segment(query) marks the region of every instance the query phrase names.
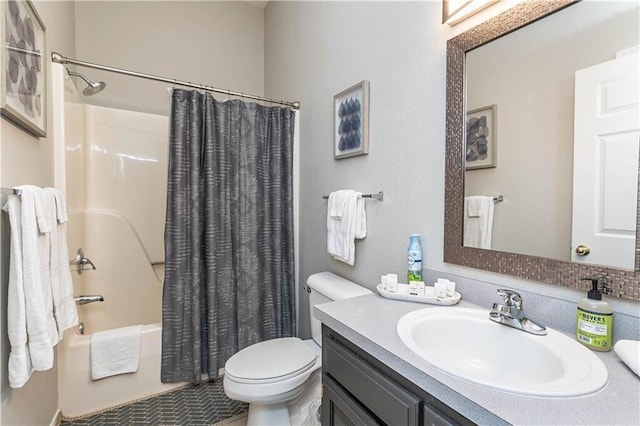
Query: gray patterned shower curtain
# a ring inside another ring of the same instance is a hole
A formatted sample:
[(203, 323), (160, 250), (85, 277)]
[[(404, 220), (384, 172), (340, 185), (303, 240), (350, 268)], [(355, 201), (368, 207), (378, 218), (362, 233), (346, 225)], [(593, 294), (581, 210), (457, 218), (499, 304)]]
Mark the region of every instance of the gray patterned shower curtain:
[(220, 102), (207, 93), (175, 89), (172, 96), (167, 205), (165, 232), (165, 275), (164, 279), (161, 382), (200, 382), (215, 378), (229, 357), (242, 348), (263, 340), (294, 335), (295, 326), (292, 170), (294, 122), (295, 112), (287, 108), (271, 107), (235, 100)]

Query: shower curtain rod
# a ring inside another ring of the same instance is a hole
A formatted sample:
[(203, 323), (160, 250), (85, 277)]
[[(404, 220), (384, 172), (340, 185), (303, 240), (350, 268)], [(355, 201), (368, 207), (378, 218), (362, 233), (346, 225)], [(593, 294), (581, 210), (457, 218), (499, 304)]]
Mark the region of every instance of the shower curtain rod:
[(51, 55), (52, 62), (63, 64), (69, 64), (121, 74), (157, 81), (163, 82), (175, 85), (194, 88), (202, 90), (224, 94), (237, 97), (250, 99), (289, 106), (296, 110), (300, 110), (300, 101), (291, 102), (242, 93), (189, 82), (142, 73), (103, 65), (82, 61), (65, 57), (57, 52), (52, 52)]

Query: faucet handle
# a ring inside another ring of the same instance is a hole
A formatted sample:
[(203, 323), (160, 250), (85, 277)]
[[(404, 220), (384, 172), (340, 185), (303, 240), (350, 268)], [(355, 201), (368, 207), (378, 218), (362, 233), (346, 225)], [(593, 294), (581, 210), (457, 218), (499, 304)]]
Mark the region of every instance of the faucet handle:
[[(90, 259), (88, 258), (83, 257), (80, 261), (81, 265), (83, 265), (83, 266), (88, 264), (90, 265), (92, 270), (96, 270), (97, 269), (96, 267)], [(83, 270), (85, 270), (84, 267)]]
[(497, 293), (503, 297), (505, 305), (514, 307), (519, 310), (523, 309), (522, 308), (522, 298), (519, 293), (515, 291), (507, 289), (497, 289)]
[[(90, 270), (96, 270), (96, 267), (90, 259), (85, 257), (83, 249), (79, 248), (74, 259), (69, 262), (76, 265), (76, 272), (81, 275), (83, 271)], [(85, 268), (85, 265), (89, 265), (89, 268)]]

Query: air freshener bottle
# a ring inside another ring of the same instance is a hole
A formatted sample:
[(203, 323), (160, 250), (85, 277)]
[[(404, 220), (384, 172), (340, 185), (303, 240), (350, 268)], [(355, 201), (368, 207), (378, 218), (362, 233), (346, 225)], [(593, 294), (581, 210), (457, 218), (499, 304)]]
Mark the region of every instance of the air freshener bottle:
[(415, 281), (422, 281), (422, 250), (420, 244), (420, 234), (412, 234), (409, 236), (410, 240), (408, 251), (408, 270), (407, 277), (408, 283)]
[(598, 278), (584, 278), (581, 280), (589, 280), (592, 284), (592, 289), (588, 291), (587, 297), (580, 300), (578, 304), (577, 315), (576, 336), (578, 341), (592, 350), (601, 351), (610, 351), (611, 347), (613, 322), (613, 311), (611, 307), (606, 301), (602, 301), (602, 295), (598, 288)]

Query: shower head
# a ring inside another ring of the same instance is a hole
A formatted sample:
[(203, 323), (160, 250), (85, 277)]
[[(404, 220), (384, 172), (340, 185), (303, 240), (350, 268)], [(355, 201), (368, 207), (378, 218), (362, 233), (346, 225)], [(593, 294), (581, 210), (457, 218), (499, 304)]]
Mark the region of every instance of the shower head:
[(102, 81), (97, 82), (93, 82), (83, 75), (79, 73), (71, 71), (67, 69), (69, 76), (79, 77), (86, 82), (88, 86), (84, 88), (82, 92), (84, 96), (91, 96), (96, 94), (103, 90), (106, 86), (106, 83)]
[(98, 81), (100, 82), (91, 82), (82, 92), (84, 96), (91, 96), (96, 94), (103, 90), (106, 86), (106, 83), (102, 81)]

